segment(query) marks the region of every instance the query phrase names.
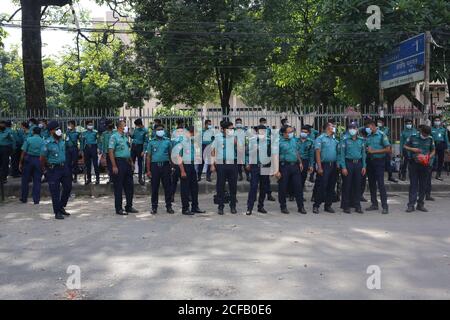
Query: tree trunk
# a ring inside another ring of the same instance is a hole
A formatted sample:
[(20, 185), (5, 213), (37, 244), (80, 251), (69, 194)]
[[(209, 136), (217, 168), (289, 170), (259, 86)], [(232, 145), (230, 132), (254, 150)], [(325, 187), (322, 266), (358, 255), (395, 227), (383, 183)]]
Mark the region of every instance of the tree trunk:
[(32, 0), (21, 0), (22, 10), (22, 46), (23, 64), (26, 100), (26, 109), (32, 112), (41, 111), (46, 109), (46, 95), (43, 72), (42, 61), (42, 55), (41, 28), (40, 22), (41, 18), (41, 5), (40, 1)]

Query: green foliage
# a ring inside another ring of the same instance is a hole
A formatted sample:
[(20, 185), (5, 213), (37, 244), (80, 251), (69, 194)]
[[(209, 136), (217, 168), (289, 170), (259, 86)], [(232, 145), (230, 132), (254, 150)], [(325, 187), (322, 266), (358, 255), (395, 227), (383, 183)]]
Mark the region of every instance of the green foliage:
[(16, 109), (24, 108), (25, 101), (24, 90), (23, 75), (22, 62), (19, 57), (17, 48), (13, 48), (10, 52), (6, 52), (3, 48), (0, 47), (0, 111), (10, 111)]

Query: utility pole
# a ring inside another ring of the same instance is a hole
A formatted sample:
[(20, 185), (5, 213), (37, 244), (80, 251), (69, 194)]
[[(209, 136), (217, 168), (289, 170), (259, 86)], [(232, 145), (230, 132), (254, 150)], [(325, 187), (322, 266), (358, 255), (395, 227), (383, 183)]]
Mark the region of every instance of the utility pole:
[(424, 83), (424, 115), (423, 122), (427, 124), (429, 124), (430, 120), (429, 121), (430, 107), (430, 96), (429, 92), (430, 76), (430, 61), (431, 51), (430, 53), (431, 45), (430, 47), (431, 39), (431, 33), (430, 31), (426, 31), (425, 36), (425, 71), (424, 78), (425, 76)]

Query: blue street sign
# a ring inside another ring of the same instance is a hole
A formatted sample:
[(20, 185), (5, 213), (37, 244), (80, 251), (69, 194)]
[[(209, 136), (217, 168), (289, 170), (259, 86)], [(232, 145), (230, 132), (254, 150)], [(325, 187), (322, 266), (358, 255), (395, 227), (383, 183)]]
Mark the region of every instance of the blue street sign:
[(413, 82), (424, 80), (425, 58), (425, 34), (420, 34), (420, 35), (413, 37), (402, 42), (380, 60), (380, 69), (379, 73), (380, 83), (380, 87), (383, 89), (389, 88)]

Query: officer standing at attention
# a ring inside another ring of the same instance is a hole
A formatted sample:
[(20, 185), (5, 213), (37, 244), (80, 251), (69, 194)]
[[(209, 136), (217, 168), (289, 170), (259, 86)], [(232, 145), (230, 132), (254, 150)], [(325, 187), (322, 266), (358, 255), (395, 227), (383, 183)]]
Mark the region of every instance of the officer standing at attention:
[[(391, 163), (392, 154), (392, 150), (391, 152), (385, 154), (385, 168), (388, 173), (388, 181), (395, 182), (393, 183), (398, 183), (398, 182), (393, 176), (393, 171)], [(380, 117), (377, 122), (377, 126), (380, 131), (382, 131), (390, 140), (390, 131), (389, 127), (385, 126), (385, 119)]]
[(26, 122), (22, 122), (19, 127), (13, 130), (13, 134), (16, 141), (16, 145), (11, 156), (11, 176), (14, 178), (20, 177), (21, 174), (19, 168), (19, 164), (21, 156), (22, 150), (22, 146), (25, 141), (26, 134), (25, 133), (26, 128), (28, 128), (28, 124)]
[[(125, 121), (122, 120), (117, 123), (117, 131), (111, 136), (108, 147), (109, 158), (110, 158), (112, 168), (116, 214), (121, 215), (128, 215), (128, 213), (138, 213), (138, 211), (132, 207), (134, 187), (133, 180), (133, 174), (134, 164), (131, 158), (130, 145), (127, 137), (124, 131), (126, 126)], [(122, 207), (122, 191), (125, 190), (126, 203), (125, 212)]]
[(308, 125), (304, 125), (301, 129), (300, 136), (297, 141), (299, 149), (301, 160), (302, 158), (303, 169), (301, 173), (301, 183), (302, 187), (301, 190), (301, 194), (303, 201), (305, 201), (304, 196), (304, 192), (305, 184), (307, 177), (307, 172), (312, 173), (314, 169), (315, 162), (314, 161), (315, 148), (314, 147), (314, 141), (308, 137), (310, 137), (310, 133), (311, 127)]
[(428, 181), (428, 176), (431, 172), (428, 169), (431, 163), (430, 159), (435, 155), (435, 148), (432, 136), (431, 135), (432, 132), (429, 126), (424, 125), (420, 127), (420, 134), (415, 134), (410, 136), (404, 146), (407, 151), (411, 153), (411, 156), (409, 160), (409, 173), (410, 179), (409, 200), (406, 212), (413, 212), (415, 209), (415, 205), (417, 201), (417, 210), (424, 212), (428, 211), (424, 206), (425, 195)]
[[(176, 124), (177, 122), (177, 128), (172, 132), (171, 139), (171, 145), (172, 149), (178, 144), (184, 141), (187, 131), (184, 126), (184, 120), (182, 119), (177, 119)], [(171, 170), (171, 202), (173, 203), (177, 188), (179, 179), (180, 179), (180, 170), (178, 166), (179, 165), (174, 165)]]
[[(235, 130), (236, 136), (238, 139), (238, 148), (240, 147), (239, 146), (244, 149), (245, 148), (245, 144), (246, 134), (247, 128), (243, 126), (242, 119), (238, 117), (235, 121)], [(238, 161), (238, 181), (242, 181), (243, 179), (243, 172), (244, 170), (246, 176), (246, 180), (249, 181), (249, 176), (247, 170), (246, 172), (246, 167), (244, 163)], [(242, 152), (243, 155), (246, 152)]]
[[(214, 139), (214, 128), (213, 128), (211, 120), (205, 120), (204, 127), (202, 131), (202, 163), (198, 165), (197, 178), (198, 181), (201, 181), (203, 170), (205, 164), (205, 160), (209, 157), (206, 156), (212, 152), (208, 152), (207, 151), (205, 155), (205, 149), (209, 147)], [(206, 180), (211, 183), (211, 173), (210, 166), (208, 163), (206, 171)]]
[(78, 164), (78, 160), (80, 153), (78, 148), (78, 144), (80, 139), (80, 133), (76, 131), (76, 123), (73, 119), (68, 122), (65, 141), (66, 141), (66, 161), (70, 171), (72, 175), (73, 183), (77, 183), (77, 174), (75, 169)]
[(344, 213), (351, 213), (350, 208), (351, 204), (353, 205), (358, 213), (363, 213), (360, 202), (361, 186), (362, 177), (366, 175), (366, 152), (364, 139), (357, 135), (358, 129), (356, 125), (352, 123), (348, 127), (348, 135), (339, 143), (339, 162), (343, 179), (342, 205)]
[[(70, 214), (65, 210), (70, 194), (72, 187), (72, 179), (68, 164), (66, 166), (66, 152), (65, 143), (62, 137), (62, 131), (59, 125), (56, 121), (51, 121), (48, 126), (50, 137), (44, 140), (40, 156), (41, 167), (42, 171), (45, 166), (47, 169), (47, 178), (51, 195), (54, 213), (56, 219), (64, 219), (64, 215), (69, 216)], [(62, 193), (60, 189), (62, 184)]]
[[(192, 215), (196, 213), (206, 213), (199, 208), (198, 199), (198, 187), (197, 174), (195, 168), (195, 154), (194, 131), (194, 127), (191, 125), (185, 133), (186, 136), (179, 145), (181, 150), (177, 150), (175, 163), (178, 165), (180, 173), (180, 182), (182, 209), (182, 214), (187, 215)], [(191, 200), (191, 211), (189, 204)]]
[(268, 212), (264, 208), (264, 201), (267, 191), (267, 185), (270, 184), (270, 177), (267, 171), (271, 164), (271, 149), (270, 140), (267, 136), (267, 132), (266, 127), (261, 125), (254, 128), (256, 133), (249, 137), (246, 150), (246, 169), (250, 174), (250, 189), (248, 195), (246, 215), (251, 215), (257, 196), (258, 186), (259, 184), (258, 208), (258, 212), (265, 214)]
[[(272, 132), (269, 126), (267, 126), (267, 119), (265, 118), (260, 118), (259, 121), (260, 126), (264, 126), (265, 127), (267, 132), (266, 134), (269, 140), (269, 143), (271, 143), (271, 136)], [(272, 191), (271, 189), (270, 178), (267, 183), (266, 189), (267, 199), (269, 201), (276, 201), (276, 200), (272, 195)]]
[(400, 139), (400, 147), (402, 158), (400, 169), (399, 177), (401, 181), (405, 181), (406, 179), (406, 174), (407, 168), (409, 164), (409, 160), (410, 152), (407, 151), (404, 147), (405, 144), (408, 139), (413, 135), (417, 134), (417, 132), (416, 128), (414, 128), (412, 119), (406, 119), (405, 122), (405, 129), (401, 132)]
[(315, 188), (313, 212), (318, 215), (321, 203), (325, 202), (325, 211), (331, 213), (335, 212), (331, 206), (333, 202), (333, 196), (335, 192), (337, 177), (337, 150), (338, 142), (336, 138), (335, 139), (336, 128), (332, 123), (328, 122), (323, 127), (324, 132), (315, 140), (315, 155), (317, 171), (317, 177), (315, 181)]
[(212, 161), (211, 168), (212, 172), (217, 172), (217, 177), (216, 188), (218, 207), (218, 214), (223, 216), (224, 212), (225, 185), (227, 181), (230, 194), (230, 208), (232, 215), (237, 213), (236, 207), (237, 179), (238, 174), (236, 148), (237, 150), (237, 140), (235, 136), (232, 122), (226, 121), (221, 121), (222, 132), (216, 135), (213, 143), (212, 154)]
[(109, 143), (110, 139), (113, 134), (114, 124), (110, 122), (108, 122), (106, 128), (106, 129), (102, 134), (100, 140), (101, 140), (100, 147), (99, 147), (103, 155), (106, 157), (107, 169), (109, 177), (109, 181), (106, 183), (109, 184), (113, 181), (112, 168), (111, 158), (109, 156)]
[(304, 169), (302, 160), (300, 156), (300, 152), (299, 145), (294, 138), (294, 129), (290, 126), (283, 126), (281, 129), (282, 136), (279, 143), (279, 171), (274, 175), (278, 180), (279, 187), (278, 198), (280, 204), (281, 212), (285, 214), (289, 214), (286, 203), (286, 196), (288, 193), (288, 186), (292, 186), (297, 204), (298, 213), (306, 214), (307, 213), (304, 207), (302, 193), (301, 173)]
[(152, 207), (151, 214), (157, 214), (159, 188), (161, 181), (164, 189), (166, 208), (167, 213), (174, 214), (171, 203), (171, 166), (170, 162), (171, 146), (171, 142), (169, 138), (165, 137), (164, 125), (158, 125), (155, 129), (155, 138), (149, 141), (147, 147), (147, 155), (146, 159), (147, 175), (151, 180), (152, 193), (151, 198)]
[(442, 168), (443, 168), (445, 152), (450, 146), (448, 137), (447, 128), (443, 126), (440, 117), (434, 117), (434, 125), (432, 129), (432, 136), (435, 144), (436, 150), (436, 164), (434, 169), (436, 170), (436, 179), (443, 180), (441, 177)]
[(97, 145), (98, 141), (98, 132), (94, 128), (93, 121), (90, 120), (86, 122), (86, 131), (82, 133), (81, 140), (82, 145), (81, 150), (83, 150), (87, 177), (86, 185), (88, 185), (92, 182), (91, 177), (91, 173), (92, 165), (94, 166), (94, 170), (96, 177), (96, 184), (100, 184), (100, 179), (98, 161), (98, 150)]
[(12, 130), (8, 126), (7, 121), (0, 121), (0, 182), (6, 183), (9, 169), (9, 158), (15, 148), (16, 142)]
[(32, 196), (34, 204), (39, 204), (40, 200), (41, 184), (42, 171), (41, 169), (40, 156), (44, 141), (40, 135), (40, 128), (36, 126), (33, 129), (33, 136), (27, 138), (22, 146), (22, 152), (19, 164), (19, 169), (22, 173), (21, 186), (21, 196), (20, 201), (27, 204), (27, 200), (29, 191), (29, 181), (32, 176), (33, 183)]
[(132, 139), (131, 156), (132, 161), (135, 162), (137, 158), (138, 168), (138, 177), (140, 185), (144, 185), (143, 174), (143, 163), (144, 153), (147, 146), (148, 140), (148, 130), (144, 127), (142, 119), (135, 119), (134, 123), (136, 127), (131, 134), (130, 137)]
[(369, 120), (365, 123), (367, 136), (366, 143), (367, 151), (367, 172), (371, 197), (371, 206), (365, 210), (372, 211), (378, 210), (377, 189), (377, 184), (380, 193), (380, 197), (383, 210), (382, 211), (383, 214), (388, 214), (387, 195), (384, 182), (385, 162), (386, 153), (387, 154), (391, 153), (391, 145), (388, 138), (376, 125), (374, 120)]

